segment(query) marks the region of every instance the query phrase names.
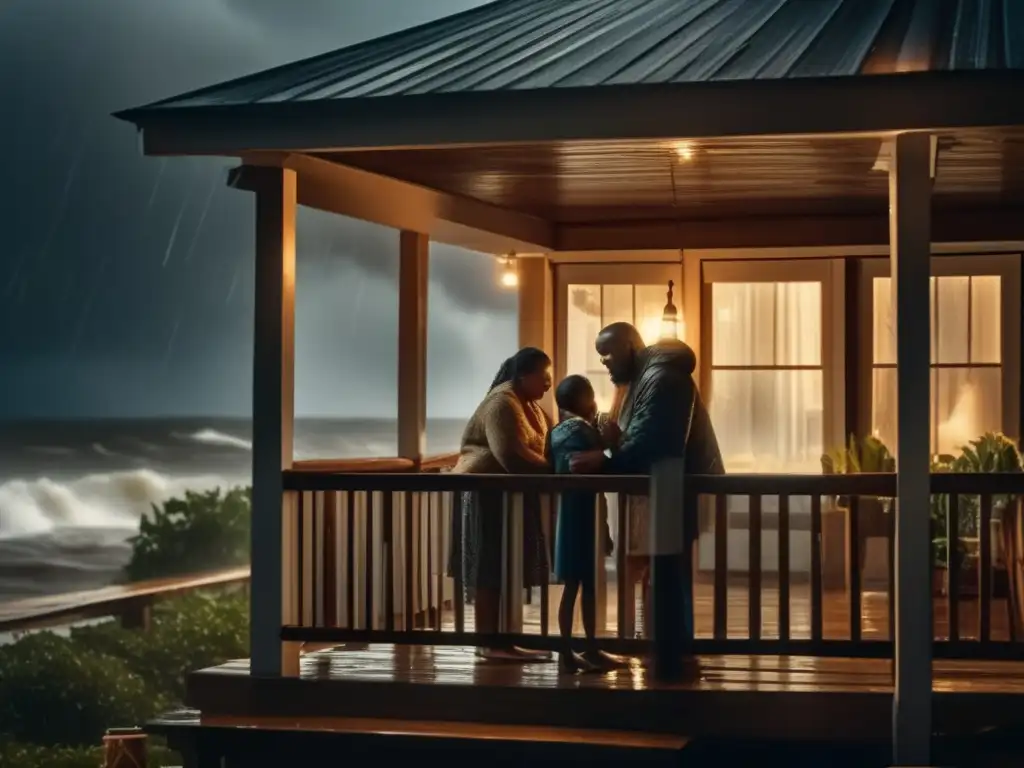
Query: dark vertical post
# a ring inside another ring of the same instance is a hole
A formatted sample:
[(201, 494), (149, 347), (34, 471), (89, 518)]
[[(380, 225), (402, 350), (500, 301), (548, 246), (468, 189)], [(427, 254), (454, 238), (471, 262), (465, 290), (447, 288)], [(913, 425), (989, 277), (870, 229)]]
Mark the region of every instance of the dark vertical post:
[(650, 506), (652, 516), (650, 550), (652, 554), (653, 670), (655, 679), (662, 682), (680, 681), (685, 675), (684, 653), (689, 645), (685, 623), (685, 605), (684, 586), (688, 562), (684, 524), (684, 460), (680, 458), (662, 461), (653, 468), (651, 479)]
[(926, 765), (930, 764), (933, 630), (931, 590), (929, 395), (930, 391), (929, 298), (931, 225), (932, 136), (924, 133), (902, 133), (893, 139), (890, 166), (890, 256), (896, 320), (897, 386), (897, 492), (896, 507), (895, 684), (893, 722), (894, 765)]

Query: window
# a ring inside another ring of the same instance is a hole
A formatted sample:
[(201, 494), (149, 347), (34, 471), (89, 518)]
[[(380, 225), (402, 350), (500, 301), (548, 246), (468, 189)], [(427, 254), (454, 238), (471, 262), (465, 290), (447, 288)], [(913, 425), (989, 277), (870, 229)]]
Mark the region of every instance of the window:
[[(963, 445), (987, 431), (1004, 431), (1008, 422), (1004, 404), (1006, 341), (1004, 337), (1005, 294), (1008, 287), (1005, 274), (987, 274), (993, 258), (951, 260), (942, 268), (945, 259), (935, 259), (940, 271), (948, 273), (950, 266), (961, 266), (963, 274), (936, 274), (930, 281), (930, 339), (931, 354), (930, 443), (932, 453), (954, 453)], [(891, 278), (874, 269), (870, 277), (872, 309), (871, 431), (893, 451), (897, 442), (895, 322)], [(1007, 431), (1016, 432), (1012, 425)]]
[[(787, 277), (788, 265), (778, 265), (765, 275), (765, 265), (732, 263), (728, 265), (706, 265), (705, 274), (712, 272), (705, 291), (711, 351), (710, 370), (710, 409), (727, 471), (741, 473), (818, 472), (826, 436), (824, 342), (826, 331), (823, 307), (824, 279), (771, 279)], [(714, 267), (731, 267), (732, 280), (715, 280)], [(752, 281), (761, 273), (768, 279)]]
[(595, 350), (595, 341), (600, 329), (612, 322), (624, 321), (635, 325), (647, 343), (654, 343), (660, 335), (668, 281), (675, 280), (674, 301), (682, 314), (681, 269), (677, 265), (565, 265), (560, 268), (559, 317), (564, 318), (560, 336), (560, 359), (564, 361), (564, 368), (560, 366), (559, 375), (580, 374), (587, 376), (592, 381), (600, 410), (607, 411), (613, 402), (615, 390)]

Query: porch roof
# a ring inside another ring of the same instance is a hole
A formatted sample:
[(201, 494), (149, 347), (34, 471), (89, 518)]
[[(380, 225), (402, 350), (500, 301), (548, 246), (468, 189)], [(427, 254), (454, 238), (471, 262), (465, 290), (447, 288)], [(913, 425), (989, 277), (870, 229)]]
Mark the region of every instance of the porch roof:
[(406, 31), (117, 114), (142, 128), (148, 154), (237, 154), (258, 149), (302, 151), (525, 141), (771, 135), (1024, 124), (1024, 103), (1016, 96), (1024, 79), (1024, 0), (956, 0), (604, 0), (500, 0)]

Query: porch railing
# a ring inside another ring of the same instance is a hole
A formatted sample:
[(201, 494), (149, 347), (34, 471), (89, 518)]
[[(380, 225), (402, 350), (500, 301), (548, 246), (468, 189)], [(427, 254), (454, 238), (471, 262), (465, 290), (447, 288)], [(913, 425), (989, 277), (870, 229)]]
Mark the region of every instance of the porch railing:
[[(521, 514), (525, 503), (539, 504), (551, 539), (558, 495), (570, 490), (618, 496), (648, 494), (647, 476), (494, 476), (441, 473), (338, 473), (307, 468), (285, 474), (286, 512), (294, 524), (293, 620), (282, 627), (282, 640), (317, 643), (370, 642), (403, 644), (489, 646), (503, 641), (529, 648), (555, 650), (560, 646), (551, 609), (555, 586), (546, 581), (533, 591), (507, 590), (499, 637), (475, 633), (459, 568), (447, 575), (451, 541), (461, 537), (459, 498), (463, 492), (497, 491), (503, 495), (503, 571), (509, 584), (521, 577)], [(890, 499), (895, 496), (896, 477), (891, 474), (847, 475), (738, 475), (686, 477), (685, 493), (711, 527), (715, 563), (709, 580), (698, 576), (695, 654), (774, 654), (886, 658), (893, 654), (893, 513), (888, 513), (888, 583), (882, 591), (865, 591), (862, 583), (858, 507), (865, 498)], [(936, 658), (1024, 658), (1016, 596), (1020, 592), (1019, 499), (1024, 496), (1024, 474), (934, 474), (931, 488), (947, 510), (944, 535), (962, 546), (948, 546), (947, 562), (936, 564), (935, 653)], [(615, 590), (613, 632), (599, 630), (601, 647), (613, 653), (645, 653), (650, 643), (634, 635), (635, 589), (626, 561), (628, 530), (625, 504), (618, 503), (614, 574), (606, 588)], [(847, 588), (839, 596), (823, 587), (822, 575), (822, 507), (831, 508), (836, 498), (846, 499)], [(729, 523), (731, 499), (746, 499), (749, 538), (745, 578), (729, 571)], [(976, 517), (975, 568), (964, 569), (961, 517), (967, 513)], [(1009, 595), (994, 597), (993, 554), (997, 538), (1007, 563)], [(793, 570), (795, 518), (809, 528), (806, 572)], [(764, 571), (766, 521), (777, 531), (776, 572)], [(993, 537), (993, 518), (1003, 516), (1003, 536)], [(737, 608), (746, 613), (746, 630), (736, 619)], [(965, 588), (976, 572), (976, 595)]]

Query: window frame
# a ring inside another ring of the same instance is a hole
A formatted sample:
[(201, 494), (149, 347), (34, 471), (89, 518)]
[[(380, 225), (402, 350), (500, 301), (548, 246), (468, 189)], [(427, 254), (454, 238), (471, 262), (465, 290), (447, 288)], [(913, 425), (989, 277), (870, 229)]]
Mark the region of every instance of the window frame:
[[(710, 408), (714, 395), (712, 384), (713, 348), (712, 288), (714, 283), (752, 283), (819, 282), (821, 286), (821, 335), (822, 343), (821, 358), (823, 405), (822, 423), (823, 429), (822, 440), (825, 451), (839, 440), (845, 440), (845, 335), (844, 328), (845, 306), (845, 273), (842, 258), (825, 257), (817, 258), (804, 257), (792, 259), (701, 260), (700, 348), (704, 351), (700, 358), (700, 380), (701, 390)], [(799, 369), (801, 366), (780, 366), (780, 369)]]
[[(1002, 432), (1014, 439), (1021, 439), (1020, 407), (1021, 309), (1021, 255), (1017, 253), (991, 254), (945, 254), (932, 252), (930, 273), (931, 277), (972, 277), (999, 276), (1001, 280), (1001, 346)], [(872, 428), (873, 395), (872, 376), (876, 364), (874, 358), (874, 278), (891, 277), (889, 257), (861, 258), (859, 268), (860, 311), (858, 318), (859, 349), (858, 354), (858, 385), (859, 393), (857, 434), (867, 436)], [(955, 365), (959, 368), (976, 368), (995, 367), (995, 364)], [(949, 366), (931, 363), (930, 370)]]
[(679, 309), (682, 319), (686, 317), (683, 305), (683, 271), (681, 262), (627, 262), (628, 256), (624, 254), (622, 263), (555, 263), (555, 299), (554, 303), (555, 359), (554, 363), (556, 381), (560, 381), (568, 373), (566, 369), (568, 342), (568, 289), (570, 285), (647, 285), (662, 284), (666, 286), (669, 280), (674, 281), (674, 302)]

